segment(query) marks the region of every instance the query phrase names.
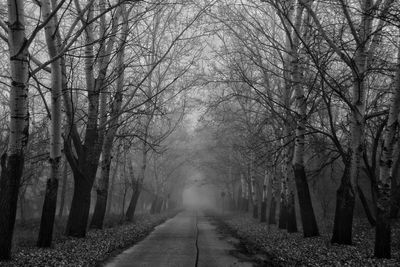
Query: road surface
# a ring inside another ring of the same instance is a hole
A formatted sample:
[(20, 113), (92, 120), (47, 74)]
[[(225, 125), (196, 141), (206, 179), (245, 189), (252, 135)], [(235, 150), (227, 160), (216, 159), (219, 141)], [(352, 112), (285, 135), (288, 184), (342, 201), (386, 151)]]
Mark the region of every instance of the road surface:
[(200, 212), (192, 211), (184, 211), (156, 228), (147, 238), (123, 252), (106, 265), (106, 267), (150, 266), (151, 267), (163, 266), (184, 267), (210, 267), (219, 266), (223, 267), (232, 266), (238, 266), (242, 267), (253, 266), (251, 262), (236, 258), (235, 256), (235, 249), (231, 242), (232, 238), (224, 237), (216, 231), (216, 227)]

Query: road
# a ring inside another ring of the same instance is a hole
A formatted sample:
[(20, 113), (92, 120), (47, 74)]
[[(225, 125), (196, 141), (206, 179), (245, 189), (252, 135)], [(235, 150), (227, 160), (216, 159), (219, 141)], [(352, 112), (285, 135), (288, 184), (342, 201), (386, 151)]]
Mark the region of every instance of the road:
[(216, 227), (212, 225), (208, 218), (200, 212), (192, 211), (184, 211), (156, 228), (147, 238), (123, 252), (106, 265), (106, 267), (150, 266), (151, 267), (163, 266), (184, 267), (191, 267), (238, 266), (242, 267), (253, 266), (251, 262), (240, 259), (235, 257), (235, 249), (231, 242), (233, 238), (223, 236), (216, 231)]

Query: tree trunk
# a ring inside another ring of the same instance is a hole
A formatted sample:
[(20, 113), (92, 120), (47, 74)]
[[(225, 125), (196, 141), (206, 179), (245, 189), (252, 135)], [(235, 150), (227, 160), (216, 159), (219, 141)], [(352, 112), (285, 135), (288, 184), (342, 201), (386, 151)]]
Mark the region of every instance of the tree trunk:
[(92, 218), (90, 226), (91, 229), (102, 229), (106, 212), (108, 193), (108, 185), (107, 183), (107, 188), (97, 189), (96, 192), (97, 196), (96, 200), (95, 209)]
[(241, 174), (242, 188), (242, 201), (241, 210), (244, 212), (248, 212), (248, 205), (249, 207), (248, 198), (248, 186), (247, 182), (244, 178), (243, 174)]
[(392, 169), (392, 176), (391, 197), (391, 204), (390, 217), (393, 219), (398, 217), (399, 212), (400, 208), (400, 186), (397, 179), (400, 169), (400, 143), (398, 140), (396, 148), (397, 152), (397, 157), (395, 161), (394, 162)]
[(350, 245), (352, 244), (352, 226), (353, 216), (355, 201), (355, 196), (350, 183), (350, 179), (349, 166), (350, 165), (346, 164), (341, 181), (340, 187), (337, 191), (335, 216), (334, 223), (333, 233), (331, 243), (343, 244)]
[(102, 229), (105, 215), (106, 211), (108, 194), (109, 180), (110, 169), (111, 163), (111, 154), (112, 146), (114, 138), (114, 133), (110, 134), (111, 128), (107, 134), (106, 139), (103, 146), (103, 159), (101, 163), (101, 171), (97, 189), (96, 191), (97, 195), (95, 207), (90, 226), (90, 228), (95, 229)]
[(256, 196), (257, 192), (256, 194), (255, 181), (255, 179), (252, 174), (251, 182), (251, 186), (252, 204), (252, 214), (254, 219), (257, 219), (258, 217), (258, 201)]
[(368, 204), (367, 200), (362, 190), (358, 184), (357, 187), (358, 195), (362, 204), (368, 220), (372, 227), (376, 225), (376, 221), (373, 216)]
[(54, 222), (56, 211), (57, 201), (58, 179), (48, 179), (47, 181), (45, 197), (42, 213), (38, 239), (37, 244), (38, 247), (49, 247), (51, 246), (53, 231)]
[[(97, 196), (95, 208), (91, 223), (90, 228), (100, 229), (103, 227), (103, 223), (106, 211), (108, 194), (109, 181), (111, 161), (112, 157), (111, 153), (114, 140), (119, 124), (118, 119), (122, 103), (122, 93), (124, 85), (124, 55), (126, 38), (129, 32), (127, 16), (123, 3), (120, 8), (123, 19), (124, 17), (120, 48), (117, 55), (117, 71), (118, 75), (117, 84), (117, 88), (112, 105), (110, 117), (114, 119), (110, 123), (108, 131), (105, 137), (104, 143), (102, 148), (103, 158), (101, 165), (101, 175), (97, 191)], [(106, 102), (107, 93), (103, 93), (103, 101)], [(104, 6), (106, 2), (102, 2)], [(104, 102), (104, 108), (106, 105)]]
[(319, 235), (318, 227), (317, 225), (313, 208), (307, 180), (303, 165), (294, 164), (294, 172), (300, 208), (300, 213), (302, 221), (304, 237), (310, 237)]
[(25, 197), (26, 189), (27, 187), (25, 186), (23, 190), (20, 193), (19, 203), (20, 215), (20, 220), (22, 225), (24, 225), (26, 221), (25, 208)]
[[(37, 246), (42, 247), (50, 247), (52, 239), (54, 223), (56, 213), (57, 201), (58, 185), (61, 172), (62, 147), (61, 124), (62, 116), (61, 112), (62, 82), (62, 75), (60, 58), (51, 62), (51, 85), (52, 89), (51, 94), (51, 116), (50, 139), (50, 162), (51, 168), (50, 177), (46, 186), (46, 191), (42, 214)], [(58, 55), (58, 51), (56, 39), (56, 15), (54, 15), (48, 22), (45, 28), (46, 41), (50, 58), (54, 58)], [(48, 20), (52, 12), (50, 0), (42, 0), (42, 7), (43, 21)]]
[(281, 197), (279, 209), (279, 222), (278, 227), (281, 229), (286, 229), (287, 227), (287, 207), (285, 199), (282, 195)]
[[(307, 106), (304, 89), (302, 85), (303, 75), (303, 67), (300, 63), (299, 49), (300, 43), (298, 33), (293, 33), (293, 45), (290, 52), (292, 60), (292, 78), (294, 91), (296, 99), (295, 103), (296, 117), (296, 133), (293, 160), (293, 165), (294, 175), (299, 201), (302, 224), (304, 237), (310, 237), (319, 235), (318, 227), (316, 221), (311, 199), (304, 163), (305, 149), (305, 139), (307, 116)], [(299, 4), (295, 18), (295, 29), (300, 33), (303, 18), (302, 15), (305, 7)], [(295, 215), (287, 215), (295, 219)]]
[(9, 157), (5, 154), (1, 157), (2, 168), (0, 186), (0, 212), (3, 216), (0, 216), (0, 260), (8, 260), (11, 256), (11, 245), (12, 239), (16, 216), (18, 197), (21, 176), (24, 164), (24, 155), (13, 155)]
[(374, 256), (378, 258), (391, 258), (391, 223), (390, 218), (391, 196), (391, 184), (393, 169), (394, 146), (396, 141), (396, 133), (398, 126), (398, 118), (400, 111), (400, 50), (399, 48), (397, 58), (397, 66), (395, 84), (395, 92), (391, 99), (388, 121), (386, 126), (381, 158), (380, 163), (380, 170), (378, 184), (377, 215)]
[(268, 197), (268, 191), (270, 180), (270, 178), (266, 170), (265, 169), (265, 174), (263, 186), (263, 190), (261, 207), (260, 216), (260, 221), (262, 222), (266, 222), (267, 203)]
[(289, 195), (289, 201), (287, 207), (287, 229), (288, 233), (294, 233), (298, 231), (297, 227), (297, 223), (295, 209), (295, 197), (293, 191), (291, 191)]
[(276, 201), (275, 196), (272, 196), (271, 199), (270, 207), (269, 212), (268, 220), (268, 224), (276, 224)]
[(261, 204), (260, 218), (260, 222), (266, 222), (266, 216), (267, 208), (267, 204), (266, 200), (263, 200)]
[(29, 72), (28, 65), (28, 48), (26, 44), (25, 27), (24, 1), (20, 0), (8, 0), (8, 31), (11, 85), (9, 98), (10, 118), (10, 132), (7, 152), (2, 155), (1, 160), (0, 195), (0, 261), (10, 259), (11, 255), (12, 240), (15, 224), (20, 183), (24, 165), (24, 156), (29, 134), (28, 91)]
[(79, 172), (74, 172), (74, 176), (75, 182), (74, 191), (69, 215), (66, 230), (66, 235), (76, 237), (82, 238), (86, 236), (87, 224), (89, 214), (91, 198), (91, 191), (93, 183), (93, 179), (89, 179)]
[(67, 189), (68, 175), (68, 163), (66, 159), (65, 158), (64, 163), (63, 176), (61, 192), (60, 201), (59, 211), (58, 216), (59, 220), (61, 220), (63, 216), (65, 204), (66, 193)]
[[(66, 234), (69, 236), (81, 237), (85, 236), (90, 207), (91, 189), (95, 179), (104, 138), (104, 125), (107, 119), (107, 111), (105, 97), (106, 77), (115, 40), (118, 27), (117, 18), (112, 23), (111, 34), (106, 45), (107, 38), (99, 38), (99, 57), (94, 56), (94, 42), (95, 29), (92, 23), (85, 25), (85, 45), (84, 50), (85, 56), (84, 67), (88, 100), (87, 119), (84, 140), (82, 140), (76, 126), (68, 93), (64, 94), (70, 134), (68, 135), (72, 140), (76, 153), (72, 152), (71, 139), (66, 140), (65, 145), (66, 154), (74, 175), (74, 194), (68, 221)], [(106, 37), (106, 27), (105, 16), (100, 16), (100, 37)], [(94, 16), (93, 6), (90, 6), (85, 15), (88, 21), (92, 20)], [(99, 7), (100, 11), (104, 11), (106, 7), (105, 0), (99, 0)], [(98, 66), (98, 75), (95, 79), (94, 72), (94, 66), (96, 62)], [(80, 4), (76, 0), (75, 3)]]
[(397, 185), (393, 190), (392, 188), (391, 201), (390, 219), (394, 219), (398, 218), (398, 216), (400, 209), (400, 186)]
[(153, 200), (151, 204), (150, 210), (150, 214), (155, 214), (157, 211), (157, 206), (159, 199), (158, 201), (158, 197), (156, 194), (156, 196)]
[[(113, 195), (114, 189), (115, 179), (117, 175), (117, 173), (119, 161), (118, 154), (117, 157), (114, 170), (112, 175), (110, 188), (109, 189), (107, 205), (106, 212), (106, 216), (110, 215), (112, 208), (113, 199)], [(117, 153), (119, 153), (118, 151)]]
[(127, 221), (133, 221), (134, 216), (137, 204), (141, 191), (141, 185), (138, 183), (136, 183), (135, 186), (130, 202), (125, 216)]

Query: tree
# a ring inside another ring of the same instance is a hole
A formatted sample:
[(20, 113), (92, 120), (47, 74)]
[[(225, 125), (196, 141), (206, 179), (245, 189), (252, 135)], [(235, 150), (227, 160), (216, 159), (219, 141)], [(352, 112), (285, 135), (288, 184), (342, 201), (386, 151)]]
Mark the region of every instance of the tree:
[(28, 47), (26, 42), (25, 27), (24, 3), (20, 0), (12, 1), (8, 0), (8, 39), (9, 47), (11, 78), (10, 105), (10, 131), (7, 151), (1, 156), (0, 199), (0, 239), (0, 260), (5, 260), (11, 258), (11, 245), (14, 228), (19, 190), (21, 178), (24, 166), (24, 156), (28, 140), (29, 133), (28, 92), (28, 82), (29, 78), (28, 61)]
[(109, 122), (109, 126), (106, 132), (103, 144), (102, 151), (101, 172), (100, 174), (99, 185), (97, 189), (97, 196), (95, 208), (90, 227), (101, 229), (103, 225), (104, 217), (106, 212), (109, 184), (109, 180), (111, 161), (112, 157), (111, 154), (115, 136), (118, 129), (119, 119), (122, 103), (122, 94), (124, 87), (124, 73), (125, 69), (124, 65), (125, 47), (129, 30), (128, 17), (129, 13), (126, 9), (124, 3), (120, 7), (121, 13), (123, 20), (123, 26), (120, 39), (119, 49), (117, 53), (117, 75), (118, 75), (116, 87), (117, 88), (111, 106), (110, 118), (112, 118)]
[(393, 162), (393, 158), (395, 143), (395, 137), (399, 122), (398, 119), (400, 112), (400, 46), (398, 50), (396, 75), (394, 85), (394, 92), (390, 99), (391, 100), (388, 120), (385, 129), (385, 135), (382, 149), (382, 153), (380, 163), (380, 168), (378, 184), (377, 216), (374, 256), (380, 258), (391, 258), (391, 225), (390, 218), (391, 196), (391, 184), (393, 169), (392, 170)]
[[(77, 0), (75, 2), (85, 33), (85, 45), (84, 49), (85, 59), (85, 78), (88, 102), (87, 109), (87, 120), (83, 140), (79, 134), (72, 109), (72, 103), (68, 93), (63, 93), (68, 121), (68, 130), (64, 138), (64, 147), (66, 155), (74, 176), (74, 192), (66, 230), (67, 236), (84, 237), (86, 234), (87, 224), (89, 215), (91, 192), (95, 178), (99, 162), (104, 135), (104, 129), (98, 125), (103, 125), (106, 119), (106, 114), (105, 101), (100, 101), (100, 95), (104, 96), (107, 85), (106, 77), (110, 61), (111, 53), (115, 40), (115, 33), (117, 26), (117, 21), (114, 17), (111, 28), (111, 38), (106, 38), (105, 4), (105, 0), (100, 0), (99, 4), (100, 20), (100, 34), (103, 38), (99, 42), (100, 50), (96, 61), (94, 54), (94, 43), (95, 45), (93, 20), (94, 18), (94, 11), (93, 2), (89, 2), (83, 10)], [(94, 66), (96, 62), (99, 70), (97, 77), (95, 77)]]
[[(62, 145), (61, 126), (62, 115), (61, 110), (62, 102), (62, 83), (61, 60), (56, 58), (51, 64), (51, 117), (50, 140), (50, 164), (51, 166), (50, 177), (47, 182), (46, 191), (42, 214), (38, 240), (37, 245), (40, 247), (50, 247), (51, 245), (54, 222), (56, 213), (57, 201), (58, 184), (61, 174)], [(53, 1), (53, 6), (51, 5), (50, 0), (43, 0), (41, 3), (43, 21), (48, 21), (45, 27), (46, 40), (50, 57), (52, 58), (58, 56), (58, 47), (56, 39), (57, 33), (56, 26), (57, 17), (54, 13), (52, 16), (52, 9), (56, 11), (56, 1)]]
[[(366, 83), (371, 62), (374, 58), (375, 51), (381, 41), (380, 34), (385, 25), (383, 19), (393, 2), (392, 0), (380, 1), (375, 4), (369, 0), (360, 4), (359, 24), (353, 20), (349, 12), (349, 6), (345, 1), (341, 1), (341, 9), (350, 29), (350, 33), (356, 47), (351, 57), (341, 49), (323, 27), (316, 13), (312, 8), (312, 2), (308, 0), (301, 0), (300, 4), (304, 6), (313, 20), (320, 34), (330, 47), (347, 66), (351, 70), (353, 82), (351, 99), (343, 99), (350, 108), (350, 114), (352, 119), (351, 124), (350, 154), (349, 161), (345, 158), (345, 169), (340, 187), (337, 192), (337, 198), (334, 229), (332, 239), (332, 243), (347, 244), (352, 244), (352, 231), (353, 213), (357, 186), (361, 171), (361, 162), (364, 149), (364, 144), (366, 108)], [(373, 29), (375, 20), (377, 26)]]

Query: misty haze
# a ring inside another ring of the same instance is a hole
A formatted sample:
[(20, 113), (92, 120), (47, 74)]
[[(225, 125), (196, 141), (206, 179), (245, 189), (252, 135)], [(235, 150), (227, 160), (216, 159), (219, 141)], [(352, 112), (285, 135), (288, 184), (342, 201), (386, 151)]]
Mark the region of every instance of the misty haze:
[(178, 0), (174, 1), (148, 0), (0, 0), (0, 266), (98, 266), (111, 267), (134, 266), (208, 267), (243, 266), (400, 266), (400, 1), (390, 0)]

